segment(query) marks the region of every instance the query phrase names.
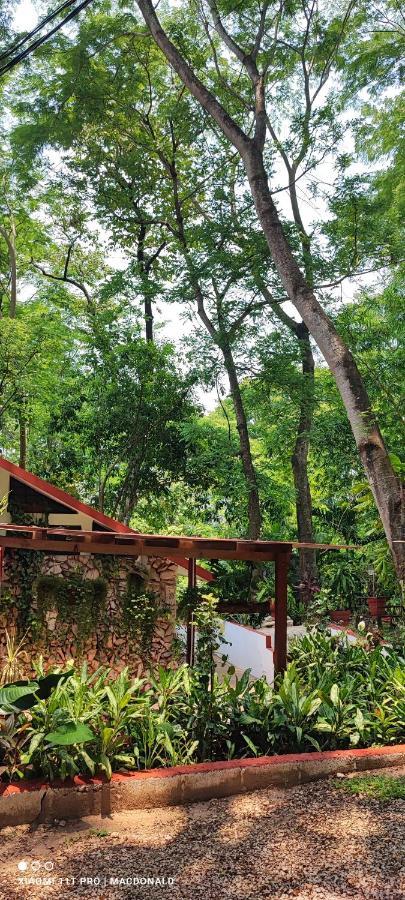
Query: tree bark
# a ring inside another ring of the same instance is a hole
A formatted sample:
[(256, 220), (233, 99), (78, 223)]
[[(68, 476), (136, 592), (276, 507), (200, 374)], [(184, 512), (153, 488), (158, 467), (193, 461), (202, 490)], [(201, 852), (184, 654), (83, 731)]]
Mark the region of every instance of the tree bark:
[(248, 491), (248, 512), (249, 528), (248, 535), (249, 539), (256, 540), (260, 535), (262, 519), (261, 515), (259, 494), (256, 473), (252, 456), (248, 426), (242, 397), (234, 360), (230, 346), (222, 344), (221, 348), (229, 381), (239, 437), (240, 450), (243, 469)]
[[(312, 501), (310, 485), (308, 475), (308, 457), (314, 405), (314, 360), (310, 343), (308, 330), (303, 323), (297, 323), (296, 333), (300, 343), (302, 366), (302, 389), (298, 427), (294, 450), (291, 459), (296, 496), (296, 511), (298, 538), (300, 542), (313, 543)], [(301, 600), (306, 603), (311, 599), (311, 587), (318, 583), (318, 575), (315, 550), (301, 548), (299, 556), (299, 576), (300, 584), (299, 591)]]
[(144, 306), (145, 334), (146, 342), (150, 343), (154, 341), (153, 326), (153, 312), (152, 301), (148, 294), (148, 267), (145, 260), (145, 240), (147, 231), (145, 223), (141, 223), (138, 236), (137, 259), (140, 273), (144, 288)]
[(363, 381), (353, 356), (324, 311), (300, 270), (286, 238), (271, 194), (261, 152), (252, 144), (248, 152), (244, 153), (244, 163), (257, 213), (279, 276), (290, 300), (299, 312), (322, 353), (334, 377), (348, 415), (356, 443), (383, 525), (392, 554), (399, 579), (403, 581), (405, 558), (403, 486), (394, 472)]
[(10, 269), (10, 293), (9, 314), (9, 318), (15, 318), (16, 314), (17, 298), (17, 265), (16, 242), (16, 232), (14, 223), (12, 221), (10, 231), (9, 233), (4, 227), (0, 226), (0, 233), (3, 237), (7, 245)]
[(405, 557), (403, 487), (395, 474), (356, 362), (315, 296), (298, 265), (285, 235), (270, 191), (263, 156), (265, 111), (262, 104), (257, 110), (255, 135), (252, 139), (247, 135), (219, 101), (205, 86), (163, 30), (151, 0), (137, 0), (137, 4), (156, 43), (190, 92), (216, 122), (224, 135), (238, 151), (243, 161), (256, 211), (269, 247), (277, 272), (290, 300), (299, 312), (325, 359), (334, 377), (348, 416), (359, 453), (377, 506), (400, 580), (404, 579)]
[(152, 302), (149, 297), (145, 297), (144, 304), (145, 328), (145, 337), (147, 342), (153, 343), (154, 339), (153, 328), (153, 313)]
[(26, 469), (27, 459), (27, 424), (24, 412), (24, 410), (20, 410), (18, 419), (19, 429), (19, 467)]

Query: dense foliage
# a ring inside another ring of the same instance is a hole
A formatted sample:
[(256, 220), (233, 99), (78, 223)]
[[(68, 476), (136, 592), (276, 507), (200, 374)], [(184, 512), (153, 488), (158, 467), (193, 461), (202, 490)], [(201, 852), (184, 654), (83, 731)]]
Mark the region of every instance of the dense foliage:
[[(242, 161), (204, 108), (185, 87), (147, 31), (140, 11), (150, 5), (97, 1), (1, 82), (3, 109), (0, 119), (0, 404), (1, 452), (140, 530), (327, 541), (361, 545), (363, 554), (343, 558), (350, 593), (366, 595), (366, 570), (375, 568), (378, 592), (395, 598), (401, 594), (386, 539), (388, 525), (376, 508), (374, 486), (355, 441), (333, 367), (327, 367), (316, 339), (288, 301), (285, 286), (260, 228)], [(255, 61), (263, 73), (267, 108), (263, 160), (285, 239), (345, 347), (354, 357), (385, 442), (392, 484), (403, 475), (403, 260), (402, 256), (403, 104), (400, 89), (403, 24), (396, 0), (385, 0), (379, 5), (295, 2), (263, 5), (251, 2), (198, 4), (185, 0), (158, 6), (163, 25), (194, 71), (243, 130), (255, 132), (252, 92), (243, 54), (235, 60), (235, 47), (251, 49), (252, 36), (259, 28)], [(290, 578), (296, 599), (306, 603), (316, 585), (335, 591), (339, 581), (325, 554), (301, 553)], [(0, 37), (12, 40), (12, 2), (0, 16)], [(250, 573), (234, 580), (233, 589), (246, 597), (251, 585)]]
[(211, 628), (205, 628), (199, 661), (193, 671), (183, 665), (176, 669), (155, 671), (145, 680), (131, 679), (126, 669), (115, 679), (103, 668), (90, 675), (85, 664), (66, 673), (44, 676), (39, 668), (36, 682), (20, 682), (0, 688), (0, 753), (5, 776), (12, 777), (40, 774), (50, 778), (104, 772), (109, 778), (115, 770), (165, 766), (226, 758), (399, 743), (405, 739), (405, 660), (395, 651), (378, 648), (370, 651), (346, 641), (316, 633), (296, 641), (287, 671), (272, 690), (264, 679), (252, 681), (247, 670), (241, 678), (235, 678), (232, 668), (222, 679), (213, 673), (210, 652), (215, 636)]

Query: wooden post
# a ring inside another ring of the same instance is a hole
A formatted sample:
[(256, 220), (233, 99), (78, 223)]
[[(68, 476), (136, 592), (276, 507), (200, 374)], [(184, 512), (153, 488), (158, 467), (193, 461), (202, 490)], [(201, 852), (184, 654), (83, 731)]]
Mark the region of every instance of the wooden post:
[(276, 551), (275, 562), (275, 635), (274, 658), (274, 673), (276, 675), (285, 671), (287, 663), (287, 578), (291, 552), (291, 547), (287, 547)]
[[(194, 662), (194, 626), (192, 620), (192, 613), (190, 613), (187, 623), (187, 637), (186, 660), (188, 665), (192, 666)], [(193, 589), (196, 585), (196, 559), (192, 558), (189, 558), (188, 563), (188, 589)]]

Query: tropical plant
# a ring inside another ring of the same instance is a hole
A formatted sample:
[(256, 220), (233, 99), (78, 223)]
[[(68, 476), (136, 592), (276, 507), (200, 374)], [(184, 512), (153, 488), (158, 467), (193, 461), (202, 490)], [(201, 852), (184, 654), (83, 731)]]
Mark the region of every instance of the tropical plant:
[(2, 685), (15, 680), (23, 675), (25, 670), (28, 659), (28, 655), (25, 649), (26, 645), (26, 633), (18, 639), (16, 630), (7, 630), (6, 628), (5, 633), (6, 643), (5, 654), (2, 658), (3, 665), (0, 674), (0, 685)]
[(241, 758), (252, 755), (309, 751), (395, 743), (405, 740), (405, 656), (387, 647), (350, 644), (344, 636), (334, 637), (315, 630), (291, 644), (288, 669), (271, 688), (264, 679), (252, 680), (248, 670), (238, 679), (232, 667), (220, 677), (211, 669), (210, 650), (216, 637), (211, 632), (216, 611), (206, 608), (201, 619), (207, 628), (205, 640), (206, 656), (193, 670), (183, 664), (176, 669), (152, 671), (146, 680), (131, 678), (126, 668), (116, 678), (105, 668), (90, 674), (85, 665), (67, 672), (39, 673), (37, 680), (13, 683), (0, 687), (0, 748), (2, 764), (8, 778), (39, 774), (52, 778), (101, 772), (109, 779), (115, 770), (186, 764), (211, 759)]

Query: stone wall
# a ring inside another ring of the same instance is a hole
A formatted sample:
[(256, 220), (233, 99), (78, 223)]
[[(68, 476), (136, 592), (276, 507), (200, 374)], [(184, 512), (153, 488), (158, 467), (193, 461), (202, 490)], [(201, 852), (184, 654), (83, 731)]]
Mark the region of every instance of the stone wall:
[[(44, 575), (69, 579), (73, 573), (90, 581), (106, 579), (106, 595), (94, 628), (85, 639), (78, 633), (80, 626), (74, 622), (63, 621), (56, 606), (46, 610), (45, 620), (34, 639), (29, 631), (24, 647), (28, 660), (43, 655), (45, 667), (62, 666), (70, 659), (86, 659), (92, 671), (101, 664), (111, 666), (114, 675), (125, 666), (129, 666), (131, 674), (140, 676), (148, 667), (148, 661), (165, 666), (170, 662), (175, 623), (176, 564), (166, 559), (155, 557), (133, 559), (120, 557), (69, 556), (61, 553), (56, 555), (38, 554), (36, 562), (28, 572), (28, 579), (34, 573), (32, 592), (29, 596), (29, 616), (35, 619), (37, 608), (35, 579)], [(127, 590), (129, 573), (140, 575), (147, 590), (157, 595), (168, 610), (156, 621), (150, 650), (146, 656), (140, 651), (138, 643), (123, 621), (123, 598)], [(21, 551), (7, 551), (5, 555), (0, 600), (0, 668), (5, 648), (5, 632), (13, 630), (22, 631), (21, 614), (22, 584), (21, 573)], [(27, 574), (23, 578), (27, 594)]]

